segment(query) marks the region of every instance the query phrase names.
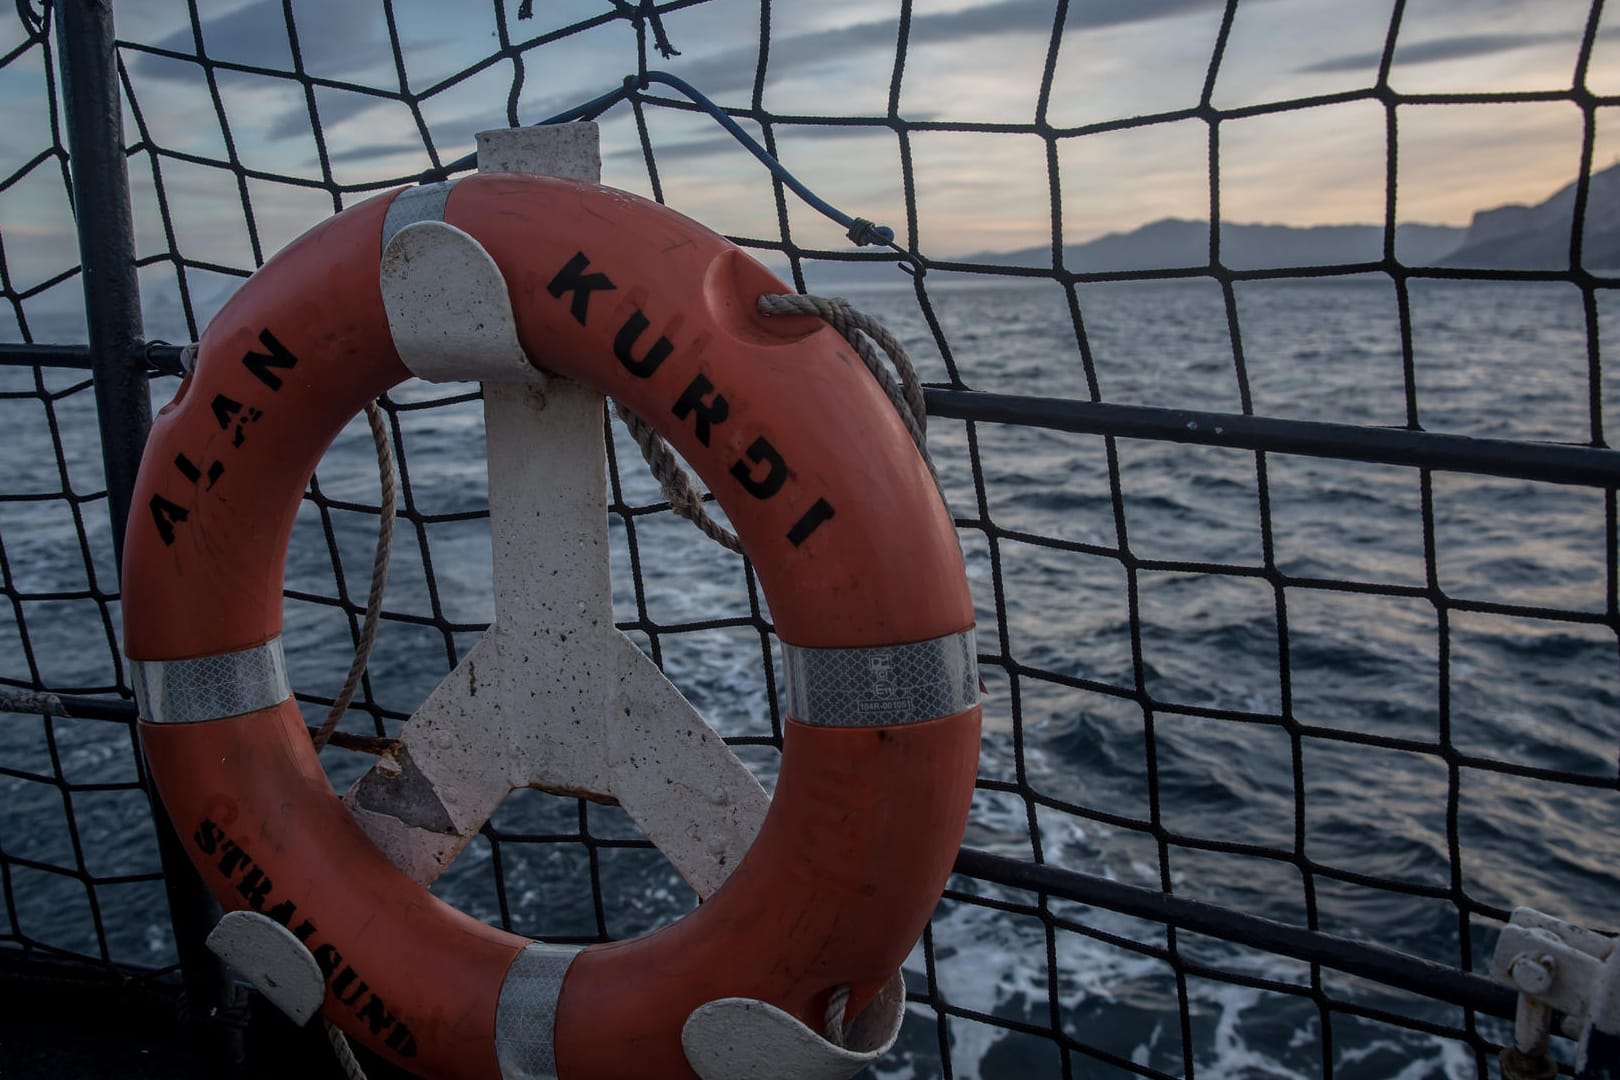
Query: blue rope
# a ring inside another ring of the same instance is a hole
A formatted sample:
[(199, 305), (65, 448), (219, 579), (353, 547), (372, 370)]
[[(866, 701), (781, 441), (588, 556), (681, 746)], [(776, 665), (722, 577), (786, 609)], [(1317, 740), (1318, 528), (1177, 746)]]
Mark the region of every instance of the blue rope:
[[(544, 125), (594, 119), (617, 103), (634, 95), (648, 83), (658, 83), (671, 87), (689, 99), (712, 118), (805, 203), (846, 229), (847, 239), (859, 246), (888, 246), (904, 253), (895, 243), (893, 230), (866, 219), (846, 214), (815, 194), (753, 138), (717, 104), (684, 80), (663, 71), (648, 71), (644, 78), (627, 77), (623, 86), (540, 121)], [(476, 167), (476, 154), (469, 154), (423, 176), (435, 179)]]
[(845, 214), (819, 197), (788, 171), (782, 163), (771, 155), (717, 104), (682, 79), (663, 71), (648, 71), (646, 82), (664, 84), (675, 89), (699, 106), (756, 158), (778, 179), (810, 206), (845, 228), (849, 239), (859, 246), (883, 245), (894, 246), (894, 230), (865, 219)]

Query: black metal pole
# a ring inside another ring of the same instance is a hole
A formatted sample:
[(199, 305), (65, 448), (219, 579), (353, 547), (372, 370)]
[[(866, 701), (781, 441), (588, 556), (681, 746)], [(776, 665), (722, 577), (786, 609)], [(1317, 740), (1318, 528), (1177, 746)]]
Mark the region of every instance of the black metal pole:
[(1064, 399), (930, 388), (924, 392), (929, 416), (1039, 427), (1078, 433), (1108, 435), (1449, 470), (1565, 484), (1620, 487), (1620, 450), (1467, 436), (1409, 430)]
[[(135, 252), (132, 210), (125, 152), (111, 0), (59, 0), (54, 9), (59, 22), (57, 30), (90, 353), (116, 559), (122, 567), (123, 541), (136, 475), (152, 420)], [(220, 911), (194, 870), (160, 801), (149, 792), (193, 1035), (209, 1076), (235, 1070), (244, 1062), (241, 1016), (245, 1010), (229, 970), (205, 947), (205, 937)]]
[(971, 848), (962, 848), (955, 863), (956, 872), (1020, 889), (1032, 890), (1210, 936), (1259, 947), (1276, 954), (1318, 964), (1492, 1016), (1510, 1018), (1514, 1015), (1515, 993), (1485, 977), (1414, 956), (1371, 942), (1346, 938), (1224, 908), (1207, 903), (1049, 865), (1028, 863)]
[(57, 37), (61, 67), (88, 332), (115, 550), (121, 566), (124, 533), (136, 472), (151, 424), (151, 405), (145, 366), (135, 360), (145, 342), (135, 261), (133, 222), (122, 127), (122, 102), (116, 70), (111, 0), (65, 0), (54, 7), (60, 21)]

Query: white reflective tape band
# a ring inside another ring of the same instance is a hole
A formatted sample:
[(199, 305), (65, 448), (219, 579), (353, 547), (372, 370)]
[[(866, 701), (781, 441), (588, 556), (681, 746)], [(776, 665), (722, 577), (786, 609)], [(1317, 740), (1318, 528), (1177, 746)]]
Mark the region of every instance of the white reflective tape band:
[(519, 953), (508, 969), (498, 999), (495, 1035), (495, 1049), (503, 1080), (556, 1080), (555, 1029), (557, 1005), (564, 977), (579, 951), (579, 947), (551, 945), (534, 942)]
[(859, 648), (809, 648), (783, 644), (787, 714), (801, 723), (817, 726), (844, 727), (872, 727), (921, 722), (961, 713), (979, 703), (979, 683), (974, 629), (912, 644)]
[(175, 661), (130, 661), (131, 679), (140, 716), (150, 723), (191, 723), (232, 717), (276, 706), (291, 696), (282, 644), (279, 636), (259, 646), (235, 652)]
[(442, 221), (449, 193), (457, 181), (453, 180), (403, 189), (391, 202), (385, 216), (381, 239), (381, 249), (385, 251), (393, 237), (406, 226), (422, 221)]

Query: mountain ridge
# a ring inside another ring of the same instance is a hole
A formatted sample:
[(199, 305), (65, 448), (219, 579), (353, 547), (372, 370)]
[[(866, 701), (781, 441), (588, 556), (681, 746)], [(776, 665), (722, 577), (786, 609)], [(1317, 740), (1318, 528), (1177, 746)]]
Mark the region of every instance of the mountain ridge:
[[(1567, 269), (1577, 184), (1571, 182), (1537, 205), (1511, 204), (1475, 211), (1468, 227), (1403, 222), (1395, 227), (1394, 255), (1403, 265), (1454, 268), (1535, 270)], [(1230, 270), (1257, 270), (1382, 262), (1386, 228), (1380, 224), (1303, 225), (1221, 222), (1219, 263)], [(1207, 220), (1166, 217), (1127, 231), (1115, 232), (1062, 248), (1062, 269), (1074, 273), (1102, 273), (1203, 268), (1210, 265), (1211, 230)], [(1588, 270), (1620, 270), (1620, 162), (1590, 175), (1581, 261)], [(1050, 269), (1053, 249), (1046, 245), (1007, 251), (983, 251), (943, 261)], [(892, 262), (826, 265), (822, 273), (841, 282), (895, 281)]]

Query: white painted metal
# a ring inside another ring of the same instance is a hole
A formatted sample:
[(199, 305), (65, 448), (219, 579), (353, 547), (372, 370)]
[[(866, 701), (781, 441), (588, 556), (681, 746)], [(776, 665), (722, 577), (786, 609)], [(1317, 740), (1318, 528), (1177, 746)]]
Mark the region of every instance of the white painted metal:
[(486, 387), (495, 622), (458, 668), (431, 694), (400, 734), (411, 764), (443, 806), (451, 831), (425, 830), (402, 817), (366, 811), (358, 783), (346, 798), (366, 832), (396, 863), (421, 882), (434, 879), (513, 788), (523, 786), (617, 798), (702, 897), (717, 889), (752, 840), (769, 802), (759, 784), (648, 658), (612, 623), (600, 397), (577, 383), (554, 378), (546, 388)]
[(224, 915), (206, 939), (207, 946), (236, 972), (254, 984), (267, 999), (298, 1025), (306, 1024), (317, 1012), (324, 996), (325, 980), (313, 956), (289, 929), (265, 915), (250, 911), (233, 911)]
[(703, 1080), (756, 1080), (761, 1077), (791, 1077), (797, 1080), (846, 1080), (889, 1050), (898, 1036), (905, 1010), (905, 992), (902, 977), (897, 973), (848, 1029), (844, 1047), (836, 1046), (783, 1010), (764, 1002), (743, 998), (728, 998), (709, 1002), (694, 1011), (683, 1026), (682, 1043), (688, 1061)]
[(1522, 997), (1516, 1040), (1521, 1043), (1537, 1039), (1536, 1026), (1547, 1023), (1552, 1011), (1564, 1015), (1563, 1033), (1584, 1041), (1592, 1027), (1609, 1034), (1620, 1034), (1620, 950), (1615, 939), (1578, 927), (1529, 908), (1517, 908), (1500, 937), (1492, 958), (1491, 977), (1517, 989)]
[[(380, 283), (393, 341), (407, 368), (418, 377), (434, 382), (473, 380), (540, 384), (546, 377), (530, 363), (519, 345), (507, 284), (489, 253), (467, 233), (442, 221), (421, 221), (405, 226), (390, 239), (381, 258)], [(446, 312), (455, 312), (457, 317), (445, 318)]]
[(593, 121), (552, 125), (494, 129), (476, 134), (479, 173), (510, 172), (547, 176), (590, 183), (600, 183), (601, 170), (599, 126)]
[[(618, 800), (701, 896), (711, 895), (744, 854), (769, 806), (757, 781), (655, 666), (612, 624), (601, 396), (567, 379), (528, 384), (486, 380), (484, 390), (496, 610), (493, 626), (460, 666), (430, 696), (400, 733), (404, 751), (359, 780), (344, 799), (371, 839), (415, 880), (429, 882), (442, 871), (512, 789), (525, 786)], [(463, 368), (509, 370), (510, 315), (469, 306), (463, 298), (473, 288), (507, 298), (506, 286), (488, 255), (460, 230), (428, 222), (407, 225), (391, 242), (383, 276), (410, 316), (394, 332), (425, 352), (454, 348), (486, 356)], [(480, 171), (540, 172), (593, 183), (600, 177), (595, 125), (578, 124), (480, 133)]]

